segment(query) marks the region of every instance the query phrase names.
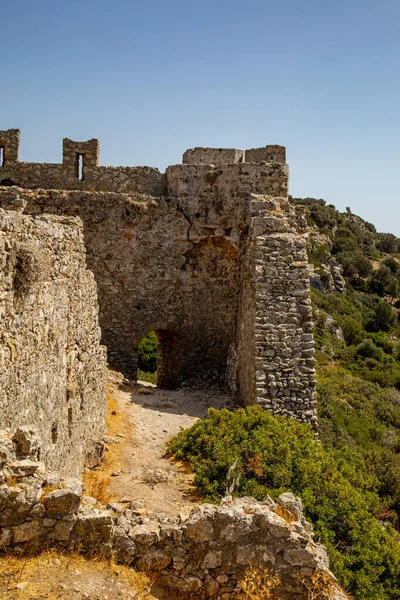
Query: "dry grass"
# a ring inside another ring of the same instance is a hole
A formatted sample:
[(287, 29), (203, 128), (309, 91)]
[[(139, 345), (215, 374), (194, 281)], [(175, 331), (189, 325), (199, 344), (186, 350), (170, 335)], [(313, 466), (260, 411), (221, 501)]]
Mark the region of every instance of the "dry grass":
[(330, 600), (334, 592), (338, 587), (336, 583), (328, 573), (321, 570), (317, 570), (307, 577), (298, 577), (303, 586), (307, 594), (307, 600)]
[(99, 471), (93, 470), (84, 473), (82, 478), (84, 486), (84, 495), (90, 496), (97, 499), (102, 504), (106, 505), (113, 500), (113, 495), (109, 488), (110, 484), (110, 476)]
[(285, 521), (289, 523), (297, 521), (297, 519), (296, 515), (289, 510), (279, 505), (278, 505), (276, 509), (274, 511), (277, 515), (285, 519)]
[[(266, 567), (260, 566), (252, 566), (247, 572), (241, 584), (243, 592), (240, 596), (244, 600), (279, 600), (280, 594), (278, 591), (282, 584), (282, 580), (278, 573)], [(316, 570), (311, 575), (307, 576), (299, 574), (298, 581), (303, 587), (307, 600), (331, 600), (334, 591), (339, 588), (335, 581), (327, 572), (320, 570)], [(345, 596), (350, 600), (350, 596)]]
[(17, 485), (17, 478), (14, 476), (10, 476), (7, 478), (7, 482), (6, 482), (8, 487), (13, 487)]
[(152, 583), (148, 576), (136, 572), (124, 565), (117, 565), (111, 560), (93, 557), (89, 559), (81, 555), (74, 553), (65, 554), (55, 550), (48, 550), (38, 555), (32, 556), (0, 555), (0, 597), (6, 600), (54, 600), (77, 600), (82, 598), (103, 600), (107, 598), (115, 600), (141, 600), (153, 598), (150, 593)]
[[(115, 499), (110, 487), (112, 482), (110, 474), (120, 467), (120, 456), (123, 443), (119, 444), (110, 444), (102, 462), (98, 467), (83, 474), (82, 478), (84, 486), (84, 494), (95, 498), (102, 504), (106, 504)], [(108, 411), (106, 425), (107, 423), (107, 435), (116, 438), (119, 433), (126, 430), (126, 425), (123, 414), (120, 411), (117, 401), (113, 396), (109, 385), (107, 388), (107, 399)]]
[(42, 490), (42, 494), (40, 500), (40, 502), (44, 503), (44, 499), (46, 495), (53, 491), (60, 489), (60, 486), (55, 484), (56, 485), (46, 485)]
[(240, 583), (243, 591), (243, 598), (247, 600), (265, 600), (274, 599), (278, 600), (278, 596), (274, 592), (275, 588), (280, 585), (281, 580), (279, 575), (266, 567), (256, 566), (252, 566), (246, 573), (244, 580)]

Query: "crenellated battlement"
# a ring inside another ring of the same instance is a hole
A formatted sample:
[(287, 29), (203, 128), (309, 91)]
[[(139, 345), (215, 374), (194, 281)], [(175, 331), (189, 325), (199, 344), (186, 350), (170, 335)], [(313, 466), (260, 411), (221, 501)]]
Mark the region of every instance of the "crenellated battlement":
[(24, 188), (33, 189), (49, 189), (95, 191), (126, 193), (141, 193), (159, 196), (165, 194), (165, 177), (158, 169), (145, 166), (133, 167), (115, 167), (99, 165), (100, 144), (97, 139), (81, 142), (74, 141), (65, 137), (63, 141), (63, 156), (62, 163), (48, 163), (22, 162), (18, 160), (19, 151), (20, 133), (19, 129), (0, 131), (0, 185), (17, 185)]
[(11, 163), (18, 162), (19, 153), (20, 135), (20, 129), (8, 129), (10, 130), (0, 131), (0, 167), (4, 166)]
[[(160, 196), (171, 193), (168, 187), (168, 175), (161, 173), (158, 169), (146, 166), (103, 166), (99, 164), (100, 152), (100, 140), (76, 141), (67, 138), (63, 139), (62, 163), (19, 162), (20, 129), (8, 129), (0, 132), (0, 184), (15, 185), (30, 189), (52, 189), (98, 191), (124, 193), (139, 193)], [(193, 148), (185, 151), (180, 168), (191, 177), (197, 174), (189, 168), (195, 166), (234, 166), (238, 169), (249, 163), (268, 163), (274, 165), (286, 166), (285, 147), (276, 145), (270, 145), (260, 148), (245, 150), (221, 148)], [(288, 178), (284, 168), (278, 178), (283, 181)]]

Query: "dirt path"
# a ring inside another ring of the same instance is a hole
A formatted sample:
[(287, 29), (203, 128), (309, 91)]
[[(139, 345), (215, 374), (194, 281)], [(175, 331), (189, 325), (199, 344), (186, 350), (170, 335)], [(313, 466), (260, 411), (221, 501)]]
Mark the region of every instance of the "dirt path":
[(105, 462), (101, 470), (111, 476), (111, 490), (114, 500), (119, 502), (136, 501), (136, 507), (171, 516), (187, 514), (193, 506), (202, 501), (192, 485), (193, 477), (184, 464), (164, 456), (166, 442), (183, 428), (188, 428), (200, 418), (205, 418), (209, 407), (220, 408), (231, 404), (230, 397), (222, 395), (220, 391), (183, 389), (171, 391), (161, 390), (151, 384), (140, 382), (138, 384), (123, 382), (121, 375), (110, 371), (109, 378), (109, 406), (108, 435), (105, 437), (108, 449)]

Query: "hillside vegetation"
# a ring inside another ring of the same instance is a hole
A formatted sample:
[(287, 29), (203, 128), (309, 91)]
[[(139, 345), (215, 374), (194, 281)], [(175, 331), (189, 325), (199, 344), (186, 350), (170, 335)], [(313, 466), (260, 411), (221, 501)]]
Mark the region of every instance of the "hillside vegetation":
[(215, 501), (233, 488), (233, 495), (252, 495), (260, 499), (267, 493), (274, 497), (285, 491), (292, 491), (302, 498), (307, 516), (314, 526), (318, 539), (327, 545), (333, 571), (342, 585), (358, 599), (379, 600), (400, 600), (400, 371), (400, 326), (399, 322), (400, 292), (400, 240), (391, 234), (377, 233), (374, 226), (347, 211), (343, 214), (321, 200), (293, 199), (295, 203), (304, 205), (310, 229), (310, 247), (309, 258), (312, 275), (318, 386), (320, 438), (316, 441), (310, 428), (295, 421), (273, 416), (256, 407), (241, 409), (237, 412), (210, 410), (208, 419), (179, 434), (169, 445), (170, 452), (189, 461), (196, 474), (196, 484), (208, 500)]

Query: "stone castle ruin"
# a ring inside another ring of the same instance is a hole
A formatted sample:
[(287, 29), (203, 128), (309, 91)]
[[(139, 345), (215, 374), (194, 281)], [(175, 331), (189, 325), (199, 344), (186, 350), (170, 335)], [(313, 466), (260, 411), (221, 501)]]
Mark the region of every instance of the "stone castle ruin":
[[(63, 141), (63, 164), (24, 163), (18, 161), (20, 130), (0, 131), (0, 205), (5, 211), (1, 228), (4, 293), (0, 297), (0, 347), (6, 362), (0, 418), (7, 425), (32, 423), (33, 390), (52, 395), (55, 411), (61, 410), (62, 400), (47, 370), (57, 376), (58, 366), (51, 366), (46, 354), (57, 351), (67, 398), (62, 430), (74, 430), (71, 398), (78, 406), (88, 407), (85, 377), (97, 381), (94, 344), (98, 341), (95, 320), (96, 294), (86, 268), (92, 272), (96, 281), (102, 342), (107, 348), (108, 362), (131, 379), (136, 379), (138, 344), (145, 335), (154, 330), (159, 340), (158, 385), (167, 389), (183, 385), (225, 385), (244, 405), (257, 403), (272, 411), (316, 424), (315, 363), (313, 356), (312, 319), (306, 249), (305, 218), (301, 209), (288, 203), (288, 170), (283, 146), (269, 146), (249, 150), (198, 148), (185, 151), (182, 164), (167, 167), (165, 175), (151, 167), (105, 167), (99, 165), (99, 141)], [(23, 301), (18, 302), (17, 273), (27, 260), (34, 275), (32, 283), (26, 286)], [(76, 323), (80, 337), (72, 345), (63, 338), (72, 332)], [(61, 335), (63, 319), (75, 324)], [(14, 344), (20, 345), (21, 352), (9, 350)], [(27, 333), (35, 322), (35, 336)], [(77, 372), (84, 373), (73, 383)], [(50, 343), (49, 327), (54, 329)], [(16, 224), (10, 225), (11, 212)]]
[[(146, 517), (132, 505), (99, 507), (94, 499), (83, 495), (79, 479), (83, 465), (92, 467), (101, 460), (106, 413), (105, 361), (131, 379), (136, 379), (138, 345), (143, 336), (154, 330), (159, 340), (158, 385), (168, 389), (180, 386), (223, 386), (242, 404), (259, 404), (270, 411), (316, 425), (316, 389), (312, 317), (306, 247), (306, 222), (302, 207), (293, 207), (288, 200), (288, 170), (283, 146), (270, 146), (248, 150), (197, 148), (185, 151), (182, 164), (169, 167), (164, 174), (150, 167), (100, 167), (98, 141), (78, 142), (64, 139), (62, 165), (18, 162), (20, 130), (0, 131), (0, 551), (36, 550), (46, 544), (91, 551), (95, 549), (146, 572), (154, 573), (169, 587), (197, 597), (225, 600), (241, 598), (240, 583), (249, 565), (256, 564), (275, 569), (281, 580), (279, 598), (304, 600), (309, 596), (300, 579), (319, 570), (331, 579), (325, 549), (313, 541), (312, 529), (304, 518), (299, 501), (290, 494), (258, 503), (254, 499), (226, 500), (219, 508), (205, 504), (194, 509), (188, 519), (166, 520)], [(296, 519), (289, 523), (279, 514), (279, 507), (292, 512)], [(331, 598), (345, 598), (334, 589)]]

